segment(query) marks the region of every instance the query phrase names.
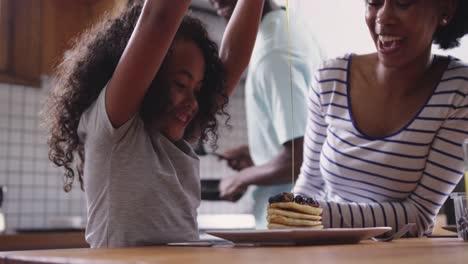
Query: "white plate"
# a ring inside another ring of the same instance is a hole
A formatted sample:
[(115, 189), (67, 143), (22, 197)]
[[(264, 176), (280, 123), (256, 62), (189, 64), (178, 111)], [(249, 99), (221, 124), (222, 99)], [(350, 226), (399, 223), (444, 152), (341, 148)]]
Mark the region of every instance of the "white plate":
[(207, 231), (207, 234), (228, 240), (237, 244), (277, 245), (296, 245), (319, 244), (340, 244), (357, 243), (362, 240), (368, 239), (375, 236), (381, 235), (391, 230), (391, 227), (377, 227), (373, 228), (340, 228), (318, 229), (289, 229), (267, 230), (241, 230), (219, 231)]

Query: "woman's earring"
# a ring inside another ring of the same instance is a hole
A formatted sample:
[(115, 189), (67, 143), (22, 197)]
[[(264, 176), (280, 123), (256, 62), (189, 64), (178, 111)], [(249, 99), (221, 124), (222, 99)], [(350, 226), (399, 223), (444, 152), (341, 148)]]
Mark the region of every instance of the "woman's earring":
[(440, 23), (442, 26), (446, 26), (448, 24), (448, 20), (447, 16), (444, 16), (441, 21)]

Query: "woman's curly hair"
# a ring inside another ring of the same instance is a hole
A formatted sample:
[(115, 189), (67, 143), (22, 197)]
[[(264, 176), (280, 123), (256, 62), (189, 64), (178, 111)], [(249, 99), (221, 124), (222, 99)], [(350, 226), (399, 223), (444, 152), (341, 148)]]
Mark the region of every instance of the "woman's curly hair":
[[(48, 141), (49, 147), (49, 159), (56, 165), (65, 169), (64, 176), (64, 190), (67, 192), (71, 190), (76, 173), (82, 190), (84, 190), (83, 172), (84, 154), (84, 144), (80, 141), (77, 131), (81, 115), (98, 97), (100, 93), (110, 79), (114, 71), (134, 29), (142, 9), (142, 1), (129, 1), (128, 5), (118, 17), (106, 19), (81, 35), (75, 41), (71, 50), (66, 52), (62, 61), (58, 66), (53, 79), (53, 91), (48, 97), (42, 114), (49, 133)], [(218, 123), (216, 115), (226, 116), (226, 125), (230, 117), (225, 110), (228, 100), (224, 84), (224, 69), (219, 57), (217, 44), (210, 39), (204, 26), (200, 20), (186, 16), (180, 26), (175, 38), (194, 41), (202, 52), (206, 65), (203, 85), (197, 98), (199, 107), (198, 113), (186, 130), (184, 138), (190, 140), (198, 138), (205, 143), (210, 137), (212, 147), (216, 148), (216, 142), (218, 138)], [(173, 54), (170, 50), (149, 88), (140, 109), (140, 117), (147, 124), (164, 111), (170, 104), (168, 81), (165, 73), (166, 61)]]
[(434, 43), (439, 45), (440, 49), (448, 49), (456, 47), (460, 45), (460, 40), (464, 35), (468, 33), (468, 0), (458, 0), (455, 14), (448, 25), (441, 27), (435, 32), (433, 40)]

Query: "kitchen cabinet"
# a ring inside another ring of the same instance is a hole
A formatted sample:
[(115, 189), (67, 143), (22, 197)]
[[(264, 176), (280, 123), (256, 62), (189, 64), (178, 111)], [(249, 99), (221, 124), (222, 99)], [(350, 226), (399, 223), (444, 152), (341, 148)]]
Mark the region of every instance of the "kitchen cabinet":
[(0, 234), (0, 251), (26, 250), (43, 249), (85, 248), (89, 246), (85, 240), (85, 230), (78, 231), (68, 232), (63, 231), (61, 232), (35, 232), (13, 233)]
[(40, 33), (39, 29), (40, 21), (40, 8), (41, 1), (27, 0), (0, 0), (0, 33), (1, 37), (0, 42), (0, 81), (9, 83), (32, 84), (38, 84), (40, 73)]
[(52, 73), (54, 68), (60, 60), (65, 50), (70, 48), (71, 40), (85, 29), (100, 19), (105, 12), (115, 13), (126, 4), (126, 0), (75, 0), (71, 1), (55, 0), (0, 0), (0, 82), (20, 84), (40, 87), (40, 75)]
[(9, 41), (7, 41), (8, 35), (8, 26), (7, 28), (8, 22), (7, 9), (8, 9), (6, 1), (0, 1), (0, 72), (2, 72), (6, 71), (7, 67), (7, 52), (9, 49)]

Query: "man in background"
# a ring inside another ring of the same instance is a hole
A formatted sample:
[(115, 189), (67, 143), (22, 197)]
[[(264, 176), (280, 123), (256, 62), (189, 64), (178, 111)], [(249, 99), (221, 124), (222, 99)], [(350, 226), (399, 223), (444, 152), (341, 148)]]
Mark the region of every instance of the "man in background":
[[(290, 34), (290, 52), (288, 48), (287, 11), (271, 0), (266, 0), (261, 23), (247, 74), (245, 90), (248, 138), (248, 146), (241, 146), (223, 153), (229, 160), (228, 165), (239, 172), (237, 174), (221, 179), (220, 190), (222, 198), (233, 201), (238, 200), (250, 185), (256, 185), (253, 195), (254, 203), (254, 211), (257, 228), (266, 228), (266, 212), (269, 197), (282, 192), (290, 192), (292, 188), (291, 184), (292, 178), (293, 152), (294, 148), (294, 177), (298, 176), (303, 157), (303, 139), (305, 130), (307, 114), (307, 94), (312, 81), (314, 72), (324, 58), (323, 54), (312, 34), (303, 24), (291, 17)], [(228, 20), (232, 15), (237, 0), (209, 0), (219, 15)], [(292, 68), (292, 96), (294, 104), (294, 111), (291, 105), (290, 72), (289, 63), (291, 58)], [(294, 125), (292, 122), (294, 114)]]

